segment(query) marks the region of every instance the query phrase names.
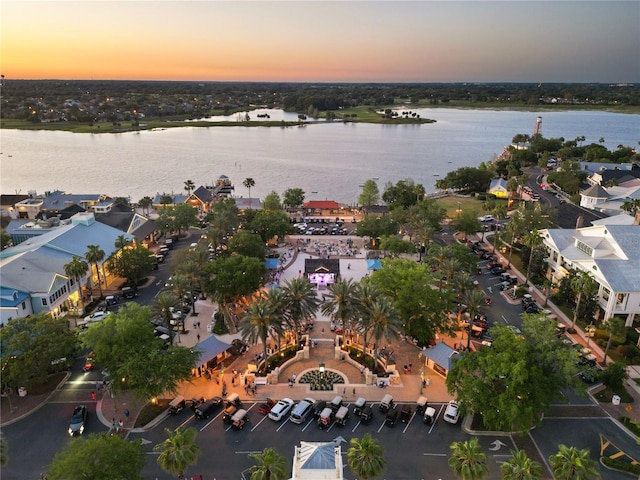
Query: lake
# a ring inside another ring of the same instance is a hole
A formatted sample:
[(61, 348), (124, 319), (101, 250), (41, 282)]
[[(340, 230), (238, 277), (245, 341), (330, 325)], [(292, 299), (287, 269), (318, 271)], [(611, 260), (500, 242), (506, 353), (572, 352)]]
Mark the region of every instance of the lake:
[[(533, 134), (537, 116), (542, 116), (542, 134), (547, 138), (562, 137), (568, 140), (585, 135), (587, 144), (604, 138), (606, 148), (614, 149), (619, 145), (637, 147), (640, 139), (640, 116), (593, 111), (538, 112), (444, 109), (413, 109), (423, 117), (437, 120), (434, 124), (411, 125), (346, 124), (339, 122), (311, 124), (304, 127), (189, 127), (116, 134), (79, 134), (49, 131), (0, 130), (1, 149), (0, 186), (3, 194), (60, 189), (72, 193), (102, 193), (114, 196), (130, 197), (132, 201), (159, 193), (184, 193), (184, 180), (191, 179), (197, 185), (210, 184), (224, 173), (234, 183), (236, 196), (248, 196), (249, 192), (241, 183), (246, 177), (256, 180), (250, 196), (262, 198), (272, 190), (280, 194), (287, 188), (300, 186), (306, 193), (306, 199), (328, 199), (349, 204), (356, 202), (364, 181), (376, 177), (382, 193), (385, 183), (410, 178), (424, 185), (428, 192), (433, 192), (435, 181), (450, 171), (465, 166), (473, 166), (494, 159), (516, 134)], [(250, 111), (251, 119), (257, 119), (257, 113), (269, 113), (272, 120), (297, 118), (297, 115), (277, 110)], [(227, 118), (235, 122), (237, 114)]]

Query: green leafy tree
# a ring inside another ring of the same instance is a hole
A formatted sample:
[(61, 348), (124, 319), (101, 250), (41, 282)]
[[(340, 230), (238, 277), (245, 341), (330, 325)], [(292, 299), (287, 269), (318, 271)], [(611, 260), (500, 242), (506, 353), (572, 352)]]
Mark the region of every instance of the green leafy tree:
[(249, 177), (247, 177), (243, 182), (243, 186), (248, 189), (248, 197), (251, 198), (251, 192), (250, 194), (251, 188), (255, 186), (255, 181), (253, 178)]
[(265, 210), (279, 211), (282, 210), (282, 205), (279, 194), (275, 191), (271, 191), (270, 193), (266, 195), (263, 202), (263, 206)]
[(4, 230), (4, 229), (0, 231), (0, 250), (5, 250), (3, 249), (10, 247), (8, 246), (12, 246), (12, 240), (10, 235)]
[(99, 245), (87, 245), (87, 251), (84, 255), (86, 261), (92, 265), (94, 265), (98, 281), (99, 292), (101, 298), (103, 295), (102, 290), (102, 286), (100, 272), (100, 266), (101, 262), (105, 259), (105, 252), (101, 249)]
[(250, 467), (251, 480), (285, 480), (288, 478), (287, 469), (287, 460), (274, 449), (270, 448), (266, 448), (260, 453), (255, 453), (249, 454), (249, 457), (256, 461), (256, 464)]
[(612, 317), (604, 323), (605, 328), (608, 334), (608, 338), (604, 353), (603, 365), (607, 365), (607, 358), (608, 352), (612, 342), (613, 337), (620, 339), (620, 343), (624, 343), (626, 339), (626, 333), (625, 324), (623, 320), (616, 317)]
[(352, 471), (358, 476), (366, 480), (379, 475), (385, 470), (387, 463), (383, 455), (383, 448), (371, 434), (367, 433), (362, 439), (354, 438), (350, 439), (350, 447), (347, 452), (347, 461)]
[(377, 184), (375, 180), (369, 178), (362, 186), (362, 191), (358, 198), (358, 204), (364, 206), (368, 206), (375, 205), (379, 204), (380, 198), (380, 192)]
[(185, 472), (189, 466), (195, 465), (201, 452), (201, 447), (196, 443), (197, 431), (194, 427), (187, 428), (180, 426), (174, 431), (165, 427), (165, 432), (167, 437), (163, 442), (154, 446), (154, 452), (160, 453), (157, 459), (158, 465), (165, 471), (177, 475), (179, 480), (183, 480)]
[[(14, 387), (28, 387), (44, 382), (49, 374), (57, 369), (50, 363), (54, 360), (65, 357), (72, 358), (76, 345), (76, 336), (69, 329), (68, 320), (62, 317), (55, 318), (45, 313), (40, 313), (26, 317), (14, 318), (0, 329), (0, 343), (2, 347), (2, 383)], [(64, 368), (61, 363), (58, 368)]]
[(201, 353), (178, 345), (167, 345), (160, 339), (154, 336), (153, 326), (149, 321), (151, 313), (150, 307), (143, 307), (133, 303), (129, 303), (114, 314), (110, 315), (100, 322), (89, 327), (82, 337), (83, 346), (92, 349), (95, 354), (95, 361), (108, 371), (114, 380), (109, 385), (114, 393), (127, 390), (131, 391), (139, 398), (145, 400), (158, 396), (166, 392), (175, 394), (180, 383), (191, 380), (191, 372)]
[(432, 288), (435, 280), (429, 266), (405, 259), (384, 259), (383, 268), (376, 271), (367, 280), (360, 283), (360, 289), (367, 284), (371, 284), (375, 286), (378, 292), (393, 300), (394, 305), (405, 325), (404, 329), (406, 333), (417, 339), (422, 344), (430, 344), (435, 338), (438, 333), (446, 334), (453, 332), (453, 326), (449, 316), (441, 314), (449, 307), (450, 295)]
[(109, 435), (105, 433), (100, 433), (81, 438), (75, 438), (65, 445), (61, 451), (57, 453), (48, 469), (47, 476), (48, 480), (83, 480), (87, 479), (98, 480), (112, 480), (117, 479), (142, 480), (141, 472), (145, 464), (145, 454), (140, 440), (129, 441), (117, 435)]
[(494, 173), (485, 168), (463, 167), (447, 173), (445, 177), (436, 181), (436, 188), (440, 190), (450, 189), (454, 190), (472, 192), (483, 192), (487, 191)]
[(287, 214), (281, 210), (277, 211), (271, 210), (263, 210), (255, 212), (254, 217), (247, 225), (247, 230), (259, 234), (265, 244), (275, 238), (282, 239), (288, 234), (294, 233), (294, 229)]
[(573, 446), (569, 447), (563, 444), (561, 444), (557, 453), (549, 457), (551, 468), (556, 480), (586, 480), (590, 478), (599, 478), (600, 476), (596, 468), (596, 464), (590, 457), (590, 453), (588, 449), (584, 449), (580, 450)]
[(256, 258), (263, 260), (265, 257), (265, 249), (264, 242), (258, 234), (249, 232), (245, 230), (242, 230), (237, 233), (229, 240), (227, 252), (229, 254), (236, 254)]
[(136, 246), (118, 251), (114, 255), (110, 257), (107, 263), (109, 269), (113, 274), (126, 279), (128, 284), (137, 286), (152, 270), (155, 262), (152, 256), (152, 252), (144, 246), (137, 244)]
[(524, 314), (523, 319), (523, 337), (506, 326), (496, 326), (489, 330), (494, 339), (492, 347), (464, 353), (454, 364), (446, 379), (448, 391), (457, 396), (461, 413), (474, 412), (482, 415), (483, 423), (487, 429), (505, 431), (524, 431), (540, 422), (542, 414), (554, 400), (560, 396), (563, 388), (582, 388), (577, 380), (576, 353), (564, 347), (555, 332), (556, 323), (542, 316)]
[(159, 201), (162, 207), (165, 208), (169, 205), (172, 205), (174, 202), (173, 196), (168, 194), (164, 194), (160, 197)]
[(178, 230), (178, 234), (180, 234), (182, 230), (187, 230), (191, 226), (197, 224), (197, 218), (198, 212), (196, 208), (189, 205), (185, 203), (181, 203), (174, 206), (172, 211), (173, 215), (173, 227)]
[(416, 248), (413, 244), (409, 242), (404, 240), (395, 234), (390, 236), (383, 236), (380, 241), (379, 249), (389, 254), (393, 257), (396, 257), (401, 254), (409, 254), (415, 252)]
[(293, 209), (301, 207), (304, 203), (305, 197), (305, 192), (300, 188), (288, 188), (283, 194), (283, 202), (284, 206), (288, 208)]
[(628, 377), (627, 366), (621, 362), (613, 362), (606, 366), (606, 368), (601, 372), (600, 377), (603, 385), (614, 391), (618, 391), (624, 388), (624, 382)]
[(456, 230), (465, 234), (465, 238), (469, 235), (473, 234), (480, 231), (484, 231), (481, 223), (478, 219), (475, 211), (468, 210), (464, 210), (451, 221), (451, 226)]
[(399, 180), (395, 185), (390, 182), (386, 184), (382, 197), (383, 201), (390, 207), (388, 208), (392, 210), (397, 207), (408, 208), (424, 198), (426, 192), (424, 186), (421, 184), (417, 184), (411, 179)]
[(462, 442), (454, 442), (450, 445), (451, 453), (448, 463), (455, 475), (463, 480), (480, 480), (488, 475), (488, 471), (486, 454), (482, 451), (477, 438), (475, 437), (470, 440)]
[(88, 263), (81, 258), (74, 255), (71, 261), (64, 265), (64, 270), (66, 275), (74, 279), (76, 285), (78, 290), (78, 297), (81, 311), (84, 307), (83, 303), (82, 284), (82, 279), (87, 273), (89, 269)]
[(509, 460), (501, 464), (500, 468), (502, 475), (502, 480), (541, 480), (543, 477), (543, 473), (542, 466), (537, 462), (528, 457), (524, 450), (514, 451), (512, 449)]
[(203, 291), (218, 303), (226, 325), (231, 332), (236, 330), (236, 318), (232, 308), (235, 300), (242, 296), (251, 294), (261, 286), (265, 268), (264, 261), (255, 258), (238, 255), (234, 255), (227, 257), (218, 257), (204, 268), (210, 278)]
[(210, 213), (207, 215), (206, 220), (209, 226), (207, 232), (207, 236), (209, 240), (214, 248), (223, 244), (225, 237), (231, 236), (237, 229), (240, 223), (239, 211), (233, 199), (227, 199), (214, 204)]
[(359, 221), (356, 227), (356, 235), (361, 236), (367, 236), (373, 239), (385, 236), (397, 234), (398, 228), (398, 224), (390, 216), (386, 215), (379, 217), (373, 214), (368, 214), (360, 221)]
[(126, 247), (131, 243), (129, 239), (124, 235), (119, 235), (116, 239), (114, 243), (115, 248), (118, 250), (122, 249)]

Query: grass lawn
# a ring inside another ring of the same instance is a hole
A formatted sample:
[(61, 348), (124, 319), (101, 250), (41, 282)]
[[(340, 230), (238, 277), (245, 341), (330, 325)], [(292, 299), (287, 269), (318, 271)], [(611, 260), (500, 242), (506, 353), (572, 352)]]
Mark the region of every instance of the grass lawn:
[(446, 209), (446, 216), (451, 219), (455, 218), (459, 207), (462, 211), (471, 210), (476, 212), (478, 216), (482, 216), (482, 202), (474, 197), (468, 197), (448, 196), (438, 199), (437, 200), (438, 204)]
[(162, 413), (169, 408), (170, 399), (158, 399), (157, 403), (149, 402), (143, 407), (135, 421), (134, 428), (142, 428)]

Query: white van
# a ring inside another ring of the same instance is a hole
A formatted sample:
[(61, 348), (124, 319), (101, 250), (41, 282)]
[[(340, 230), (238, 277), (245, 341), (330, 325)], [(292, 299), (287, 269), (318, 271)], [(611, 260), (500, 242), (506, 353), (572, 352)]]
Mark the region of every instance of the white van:
[(301, 424), (305, 422), (311, 413), (312, 413), (315, 400), (311, 398), (306, 398), (301, 401), (295, 406), (290, 415), (290, 421), (297, 424)]

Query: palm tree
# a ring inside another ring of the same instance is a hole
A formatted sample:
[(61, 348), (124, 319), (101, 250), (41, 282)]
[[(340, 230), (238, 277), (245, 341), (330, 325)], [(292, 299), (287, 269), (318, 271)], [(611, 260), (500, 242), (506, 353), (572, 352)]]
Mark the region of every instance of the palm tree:
[(325, 315), (340, 319), (345, 327), (349, 321), (355, 318), (357, 314), (356, 293), (357, 295), (357, 284), (351, 279), (337, 281), (328, 287), (328, 294), (321, 306), (321, 312)]
[(130, 242), (126, 237), (125, 235), (119, 235), (116, 239), (114, 243), (116, 249), (119, 250), (124, 248), (130, 244)]
[(383, 449), (371, 435), (367, 432), (361, 440), (353, 437), (350, 441), (350, 447), (347, 452), (347, 461), (352, 471), (365, 480), (380, 475), (386, 467), (387, 463), (383, 456)]
[(280, 350), (281, 338), (285, 331), (286, 327), (290, 325), (287, 307), (287, 301), (286, 294), (281, 288), (271, 288), (264, 295), (271, 308), (270, 309), (272, 313), (274, 326), (273, 333), (276, 336), (278, 344), (278, 350)]
[(525, 284), (529, 283), (529, 278), (531, 265), (534, 251), (536, 247), (542, 243), (542, 238), (540, 237), (540, 233), (536, 228), (525, 235), (523, 239), (523, 243), (530, 248), (529, 260), (528, 262), (525, 280)]
[(259, 339), (262, 342), (264, 358), (267, 359), (267, 340), (269, 335), (281, 330), (281, 325), (278, 321), (277, 316), (273, 310), (273, 305), (265, 297), (258, 297), (250, 304), (242, 316), (238, 327), (244, 341), (247, 341), (252, 344), (257, 344)]
[(611, 345), (612, 337), (618, 337), (624, 340), (626, 335), (626, 330), (625, 326), (624, 321), (618, 318), (613, 317), (608, 319), (604, 324), (608, 335), (608, 340), (605, 348), (603, 361), (603, 365), (607, 365), (607, 357), (610, 346)]
[(282, 289), (285, 294), (287, 307), (287, 319), (291, 326), (297, 334), (299, 328), (310, 319), (314, 317), (319, 307), (319, 303), (312, 285), (304, 277), (296, 277), (286, 281), (285, 282)]
[(101, 297), (103, 296), (100, 275), (99, 268), (99, 264), (104, 260), (105, 256), (105, 252), (101, 249), (99, 245), (87, 245), (87, 251), (84, 256), (85, 256), (86, 261), (95, 266), (96, 273), (98, 280), (99, 291)]
[(156, 445), (153, 450), (160, 453), (157, 459), (158, 465), (164, 470), (173, 474), (177, 474), (179, 480), (185, 479), (184, 472), (189, 466), (197, 463), (198, 456), (201, 452), (201, 448), (196, 443), (197, 430), (194, 427), (186, 428), (182, 426), (177, 428), (175, 432), (168, 428), (164, 428), (168, 438), (161, 443)]
[(543, 478), (542, 470), (542, 466), (537, 462), (529, 458), (524, 450), (516, 452), (512, 450), (511, 453), (511, 457), (508, 461), (503, 463), (500, 467), (502, 474), (502, 480), (539, 480)]
[(172, 312), (179, 304), (179, 299), (171, 293), (161, 293), (156, 298), (152, 306), (152, 311), (162, 319), (167, 329), (171, 330)]
[[(447, 283), (451, 281), (455, 273), (461, 269), (461, 263), (457, 258), (453, 257), (447, 259), (442, 263), (441, 267), (445, 275)], [(440, 278), (439, 285), (441, 290), (443, 286), (442, 278)]]
[(248, 197), (251, 198), (251, 196), (250, 191), (253, 186), (255, 186), (255, 181), (253, 178), (249, 177), (247, 177), (243, 182), (243, 186), (248, 189), (249, 194)]
[(570, 447), (560, 444), (558, 453), (549, 457), (551, 467), (554, 477), (558, 480), (585, 480), (591, 477), (599, 477), (595, 462), (590, 457), (590, 453), (588, 449), (578, 450), (575, 446)]
[(184, 182), (184, 188), (187, 192), (188, 197), (195, 188), (195, 183), (191, 180), (189, 179)]
[(480, 308), (480, 306), (484, 304), (485, 297), (484, 293), (477, 289), (473, 289), (466, 292), (461, 298), (462, 302), (466, 305), (470, 316), (469, 328), (468, 332), (467, 350), (470, 350), (471, 323), (478, 312)]
[(470, 440), (462, 442), (453, 442), (450, 447), (452, 454), (448, 461), (449, 466), (453, 469), (455, 475), (464, 480), (479, 480), (485, 477), (488, 473), (488, 468), (486, 464), (486, 454), (483, 453), (478, 443), (478, 439), (475, 437)]
[(597, 287), (597, 283), (588, 272), (582, 270), (570, 280), (571, 290), (578, 295), (577, 296), (576, 305), (572, 322), (571, 328), (574, 328), (576, 323), (583, 295), (588, 296), (592, 295)]
[(82, 279), (86, 274), (89, 269), (88, 263), (77, 256), (73, 256), (72, 260), (68, 263), (64, 265), (64, 270), (66, 275), (74, 279), (77, 285), (78, 290), (79, 298), (80, 309), (83, 309), (82, 292), (82, 285), (81, 283)]
[(146, 196), (139, 200), (138, 204), (141, 209), (142, 209), (143, 213), (144, 213), (146, 209), (147, 216), (149, 213), (149, 209), (153, 204), (153, 200), (148, 196)]
[(378, 296), (374, 301), (366, 315), (367, 319), (365, 327), (367, 330), (363, 332), (366, 339), (367, 331), (371, 333), (371, 336), (374, 342), (374, 358), (377, 358), (379, 345), (381, 340), (385, 339), (390, 342), (399, 338), (403, 331), (403, 328), (400, 316), (390, 300), (382, 296)]
[(252, 459), (256, 460), (257, 464), (252, 466), (249, 470), (251, 474), (251, 480), (285, 480), (288, 478), (287, 469), (287, 459), (281, 455), (273, 448), (266, 448), (260, 453), (254, 453), (247, 455)]

